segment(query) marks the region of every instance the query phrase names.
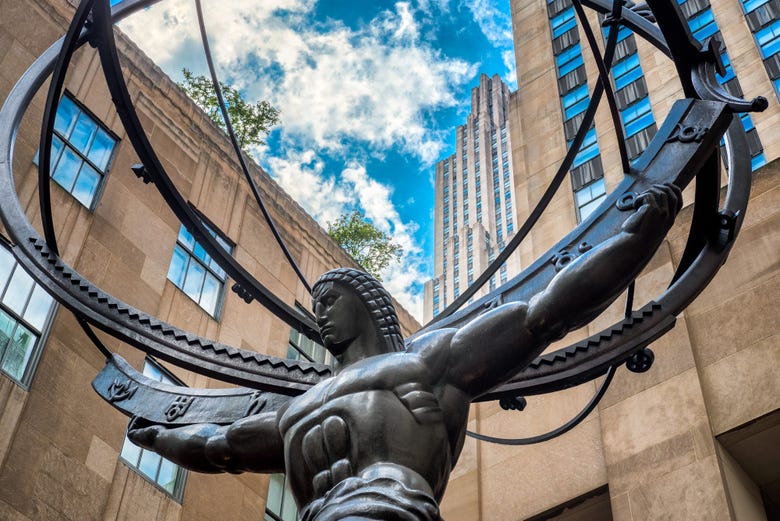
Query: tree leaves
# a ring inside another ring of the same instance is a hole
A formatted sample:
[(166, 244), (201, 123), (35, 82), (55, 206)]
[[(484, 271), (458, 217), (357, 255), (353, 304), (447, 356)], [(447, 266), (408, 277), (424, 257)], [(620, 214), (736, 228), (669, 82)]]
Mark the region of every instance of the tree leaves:
[[(246, 101), (237, 89), (220, 82), (220, 86), (235, 135), (240, 147), (245, 150), (249, 147), (256, 145), (265, 144), (264, 138), (270, 131), (272, 127), (280, 122), (279, 111), (264, 99), (253, 104)], [(219, 106), (217, 97), (211, 80), (203, 75), (195, 75), (185, 67), (183, 71), (184, 79), (179, 84), (180, 88), (202, 109), (206, 112), (210, 119), (225, 132), (226, 128)]]
[(380, 272), (389, 265), (391, 261), (399, 261), (403, 252), (403, 248), (392, 241), (390, 237), (365, 219), (364, 214), (358, 210), (347, 213), (340, 216), (336, 221), (328, 223), (326, 232), (370, 274), (381, 281)]

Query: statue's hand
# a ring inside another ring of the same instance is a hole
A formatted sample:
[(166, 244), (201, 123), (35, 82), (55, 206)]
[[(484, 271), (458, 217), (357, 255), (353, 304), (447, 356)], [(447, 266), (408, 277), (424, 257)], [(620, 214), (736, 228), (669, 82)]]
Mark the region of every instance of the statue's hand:
[(133, 443), (144, 448), (151, 450), (155, 450), (155, 444), (161, 431), (165, 429), (165, 427), (158, 425), (154, 425), (143, 427), (139, 425), (135, 418), (133, 419), (128, 427), (127, 436)]
[(677, 214), (682, 207), (682, 194), (680, 189), (672, 183), (654, 185), (637, 197), (637, 203), (638, 209), (623, 223), (623, 230), (629, 233), (639, 234), (644, 237), (662, 237), (671, 227)]

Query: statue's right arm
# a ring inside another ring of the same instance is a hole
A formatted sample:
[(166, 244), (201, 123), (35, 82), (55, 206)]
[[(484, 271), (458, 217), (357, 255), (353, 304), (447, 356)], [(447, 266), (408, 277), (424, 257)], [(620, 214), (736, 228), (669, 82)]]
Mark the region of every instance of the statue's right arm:
[(181, 466), (198, 472), (211, 473), (227, 472), (236, 473), (247, 471), (269, 473), (284, 471), (284, 458), (283, 441), (278, 428), (278, 417), (276, 411), (252, 415), (225, 426), (210, 424), (196, 424), (182, 427), (170, 428), (160, 425), (141, 427), (129, 426), (128, 436), (132, 442), (144, 448), (151, 450)]
[(473, 397), (477, 396), (502, 383), (532, 362), (551, 342), (561, 338), (568, 332), (587, 324), (611, 304), (637, 276), (653, 256), (673, 223), (682, 203), (681, 191), (673, 185), (654, 185), (638, 197), (639, 206), (624, 222), (620, 232), (580, 256), (558, 272), (545, 289), (532, 297), (528, 303), (514, 302), (502, 305), (479, 316), (458, 330), (450, 340), (450, 353), (448, 381)]

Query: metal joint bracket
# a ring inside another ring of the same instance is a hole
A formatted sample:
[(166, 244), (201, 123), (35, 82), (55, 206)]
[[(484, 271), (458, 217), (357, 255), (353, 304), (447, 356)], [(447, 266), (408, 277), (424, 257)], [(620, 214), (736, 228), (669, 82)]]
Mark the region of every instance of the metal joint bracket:
[(146, 184), (153, 183), (153, 180), (151, 174), (147, 168), (142, 164), (139, 163), (132, 166), (131, 169), (136, 176), (140, 179)]
[(514, 396), (512, 397), (503, 397), (499, 399), (499, 404), (503, 410), (507, 410), (518, 411), (522, 412), (527, 405), (527, 400), (522, 396)]
[(652, 350), (646, 347), (644, 347), (632, 355), (626, 362), (626, 366), (629, 371), (636, 373), (643, 373), (647, 371), (651, 368), (654, 361), (654, 354)]
[(736, 230), (738, 218), (740, 215), (740, 211), (721, 210), (718, 214), (718, 223), (717, 233), (714, 243), (720, 252), (733, 242), (736, 236)]
[(242, 287), (239, 283), (235, 283), (230, 289), (235, 293), (248, 304), (252, 302), (254, 299), (249, 291)]

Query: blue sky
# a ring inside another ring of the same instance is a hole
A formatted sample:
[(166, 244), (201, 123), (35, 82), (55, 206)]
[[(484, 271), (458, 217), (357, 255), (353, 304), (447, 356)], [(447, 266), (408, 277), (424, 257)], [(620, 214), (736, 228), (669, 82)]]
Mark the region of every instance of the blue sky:
[[(463, 123), (470, 109), (470, 93), (481, 73), (501, 75), (514, 89), (515, 76), (508, 0), (434, 0), (357, 2), (340, 0), (203, 0), (203, 5), (213, 53), (221, 80), (238, 88), (249, 100), (266, 99), (280, 109), (282, 122), (269, 136), (267, 145), (251, 151), (258, 161), (323, 227), (344, 212), (359, 207), (377, 227), (392, 235), (405, 248), (404, 260), (383, 272), (385, 285), (404, 307), (422, 319), (422, 284), (432, 276), (433, 238), (433, 175), (435, 162), (453, 152), (456, 126)], [(182, 67), (207, 75), (193, 0), (167, 0), (123, 22), (121, 28), (174, 79), (180, 79)]]

